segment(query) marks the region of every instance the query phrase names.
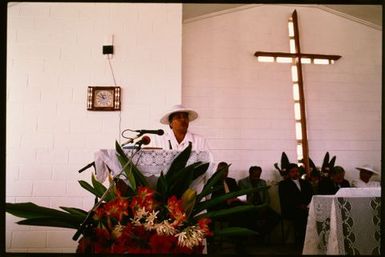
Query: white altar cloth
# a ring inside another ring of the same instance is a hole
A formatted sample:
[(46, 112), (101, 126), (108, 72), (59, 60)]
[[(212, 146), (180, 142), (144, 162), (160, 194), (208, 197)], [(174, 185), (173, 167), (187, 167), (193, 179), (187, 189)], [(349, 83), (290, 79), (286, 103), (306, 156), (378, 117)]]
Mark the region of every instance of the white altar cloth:
[(303, 254), (314, 254), (318, 255), (322, 254), (335, 255), (380, 255), (380, 240), (381, 236), (380, 225), (381, 219), (380, 215), (381, 203), (381, 188), (354, 188), (350, 188), (335, 195), (317, 195), (313, 196), (310, 206), (304, 245)]
[[(151, 149), (142, 149), (137, 153), (133, 155), (136, 150), (128, 149), (123, 149), (126, 154), (146, 177), (150, 177), (152, 176), (159, 177), (162, 170), (165, 174), (173, 161), (180, 151), (173, 150)], [(122, 168), (117, 158), (115, 149), (101, 149), (94, 154), (96, 177), (99, 182), (104, 182), (107, 177), (109, 172), (108, 167), (111, 171), (113, 177), (120, 172)], [(208, 152), (204, 151), (198, 152), (192, 151), (188, 160), (187, 165), (194, 163), (198, 161), (205, 162), (212, 162), (212, 158)]]

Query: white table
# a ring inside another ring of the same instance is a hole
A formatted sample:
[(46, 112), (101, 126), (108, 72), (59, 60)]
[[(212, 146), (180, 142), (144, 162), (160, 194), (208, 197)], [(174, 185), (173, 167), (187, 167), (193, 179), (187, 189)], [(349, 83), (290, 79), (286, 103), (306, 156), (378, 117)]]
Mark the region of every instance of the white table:
[(380, 225), (381, 219), (380, 215), (381, 203), (381, 192), (380, 188), (367, 188), (363, 189), (357, 188), (350, 188), (345, 190), (341, 190), (335, 195), (314, 195), (310, 204), (303, 254), (314, 254), (319, 255), (323, 254), (332, 255), (380, 255)]

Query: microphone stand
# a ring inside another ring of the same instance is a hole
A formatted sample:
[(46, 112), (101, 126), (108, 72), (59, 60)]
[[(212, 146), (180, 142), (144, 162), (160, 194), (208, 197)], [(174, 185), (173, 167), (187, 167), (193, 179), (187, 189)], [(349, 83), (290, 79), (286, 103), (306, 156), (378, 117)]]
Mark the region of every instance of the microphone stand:
[(88, 164), (82, 168), (78, 171), (80, 173), (89, 168), (93, 166), (95, 171), (95, 162), (92, 162)]
[[(95, 202), (96, 202), (90, 211), (88, 212), (86, 217), (80, 225), (80, 226), (72, 238), (75, 241), (77, 241), (79, 237), (84, 231), (85, 229), (89, 227), (90, 223), (89, 222), (92, 217), (97, 209), (102, 203), (105, 199), (108, 194), (116, 184), (116, 178), (118, 178), (122, 174), (124, 170), (129, 164), (133, 164), (132, 159), (140, 150), (140, 144), (139, 147), (137, 151), (130, 155), (132, 156), (127, 160), (129, 160), (122, 168), (113, 178), (112, 181), (107, 189), (100, 198), (98, 202), (96, 197)], [(80, 171), (79, 172), (79, 173), (87, 168), (92, 166), (92, 164), (95, 168), (94, 162), (89, 164)], [(122, 146), (127, 144), (129, 143), (124, 143), (126, 144), (122, 144)], [(129, 140), (133, 141), (133, 138)], [(138, 138), (139, 136), (135, 137)]]
[(130, 139), (126, 142), (122, 144), (123, 149), (127, 144), (133, 143), (133, 141), (141, 136), (140, 132), (139, 134), (132, 138), (127, 138)]

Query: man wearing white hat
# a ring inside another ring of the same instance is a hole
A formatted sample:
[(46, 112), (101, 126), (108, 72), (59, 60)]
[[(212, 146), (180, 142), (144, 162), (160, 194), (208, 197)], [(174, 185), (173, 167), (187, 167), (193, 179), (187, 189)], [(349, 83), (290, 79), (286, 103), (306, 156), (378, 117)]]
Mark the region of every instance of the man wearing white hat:
[(200, 152), (201, 151), (205, 151), (209, 152), (209, 148), (206, 141), (202, 136), (192, 133), (188, 131), (189, 123), (190, 122), (198, 118), (198, 113), (190, 108), (187, 108), (182, 105), (175, 105), (168, 111), (164, 114), (160, 120), (161, 124), (169, 125), (169, 128), (163, 136), (156, 138), (156, 143), (158, 147), (169, 150), (176, 150), (181, 151), (185, 149), (191, 141), (192, 147), (192, 151)]
[(379, 172), (374, 169), (371, 165), (364, 165), (360, 167), (356, 167), (356, 169), (360, 171), (359, 178), (360, 179), (352, 181), (352, 186), (355, 187), (361, 188), (366, 187), (380, 187), (381, 185), (379, 181), (377, 181), (371, 180), (371, 179), (374, 174), (379, 175)]

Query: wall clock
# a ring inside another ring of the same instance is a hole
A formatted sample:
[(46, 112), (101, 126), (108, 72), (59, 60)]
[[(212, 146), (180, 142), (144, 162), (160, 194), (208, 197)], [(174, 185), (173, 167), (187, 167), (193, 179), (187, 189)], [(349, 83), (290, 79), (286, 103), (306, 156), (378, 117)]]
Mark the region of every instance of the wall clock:
[(87, 103), (87, 109), (94, 111), (116, 111), (120, 110), (121, 104), (120, 99), (121, 91), (120, 87), (116, 86), (88, 86)]

